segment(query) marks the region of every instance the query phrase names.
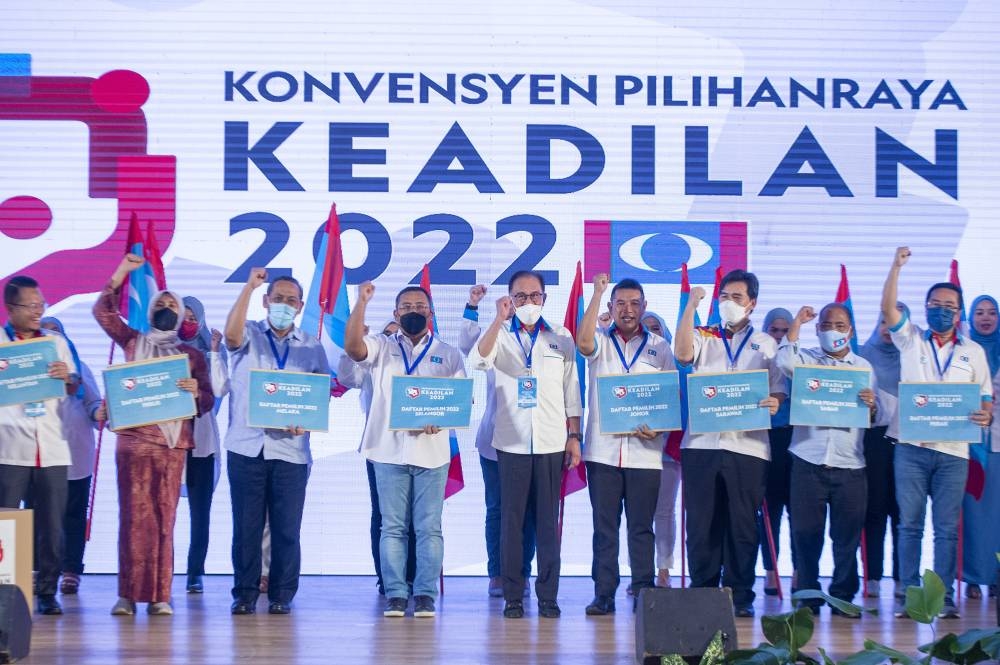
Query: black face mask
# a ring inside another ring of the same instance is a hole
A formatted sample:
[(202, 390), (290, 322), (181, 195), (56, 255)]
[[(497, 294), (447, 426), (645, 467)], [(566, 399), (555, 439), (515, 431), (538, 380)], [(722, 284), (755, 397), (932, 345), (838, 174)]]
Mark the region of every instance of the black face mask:
[(152, 324), (155, 329), (162, 331), (171, 331), (176, 329), (178, 320), (178, 314), (172, 310), (167, 308), (162, 308), (155, 311), (152, 316)]
[(401, 316), (399, 321), (401, 329), (408, 335), (415, 335), (425, 330), (427, 323), (427, 317), (423, 314), (416, 312), (410, 312)]

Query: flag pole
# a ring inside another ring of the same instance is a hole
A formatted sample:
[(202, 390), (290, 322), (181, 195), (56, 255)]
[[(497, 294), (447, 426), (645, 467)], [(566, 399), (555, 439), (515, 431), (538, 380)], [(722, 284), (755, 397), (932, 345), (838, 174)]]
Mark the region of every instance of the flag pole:
[[(89, 542), (90, 539), (96, 494), (96, 490), (103, 436), (105, 429), (105, 422), (102, 422), (99, 427), (97, 443), (95, 449), (95, 457), (88, 499), (87, 514), (85, 533), (85, 542)], [(115, 347), (114, 340), (112, 341), (110, 347), (107, 365), (112, 365)]]
[(776, 547), (772, 529), (770, 523), (770, 515), (766, 498), (762, 502), (762, 518), (768, 546), (775, 572), (777, 596), (779, 600), (783, 600), (783, 591), (778, 566)]

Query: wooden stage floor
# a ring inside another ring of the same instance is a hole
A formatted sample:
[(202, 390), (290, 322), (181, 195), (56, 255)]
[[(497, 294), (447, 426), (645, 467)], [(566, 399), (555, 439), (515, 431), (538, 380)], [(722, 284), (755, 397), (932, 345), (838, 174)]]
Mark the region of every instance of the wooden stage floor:
[[(203, 596), (183, 593), (184, 577), (175, 577), (175, 614), (171, 617), (148, 617), (142, 605), (135, 617), (111, 617), (109, 611), (116, 598), (116, 577), (108, 575), (85, 575), (79, 595), (60, 597), (66, 614), (58, 618), (35, 615), (31, 654), (21, 663), (75, 665), (121, 663), (227, 663), (245, 661), (288, 663), (412, 663), (623, 664), (634, 663), (634, 627), (630, 601), (622, 588), (618, 595), (619, 614), (606, 617), (585, 617), (583, 609), (593, 595), (589, 578), (563, 578), (560, 591), (561, 620), (539, 619), (533, 598), (525, 604), (526, 618), (512, 621), (501, 617), (502, 600), (487, 598), (484, 577), (448, 577), (435, 619), (386, 619), (381, 616), (384, 601), (376, 592), (373, 577), (304, 577), (290, 616), (268, 616), (264, 599), (259, 602), (257, 615), (233, 617), (229, 612), (229, 576), (206, 576)], [(879, 607), (880, 614), (852, 621), (822, 612), (810, 650), (822, 645), (838, 657), (860, 647), (867, 636), (913, 654), (917, 645), (933, 639), (929, 627), (893, 618), (892, 581), (886, 581), (880, 599), (869, 599), (866, 604)], [(941, 633), (995, 624), (994, 599), (960, 600), (961, 619), (937, 622)], [(762, 595), (759, 581), (756, 619), (736, 619), (739, 644), (749, 646), (760, 642), (759, 615), (778, 612), (790, 605)]]

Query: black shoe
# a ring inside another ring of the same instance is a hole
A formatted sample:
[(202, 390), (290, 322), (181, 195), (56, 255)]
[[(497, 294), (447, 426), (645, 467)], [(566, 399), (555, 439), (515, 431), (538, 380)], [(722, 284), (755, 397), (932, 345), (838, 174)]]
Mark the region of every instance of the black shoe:
[(805, 602), (800, 602), (796, 604), (796, 610), (803, 609), (808, 609), (813, 616), (819, 616), (820, 610), (821, 605), (815, 604), (809, 604)]
[(387, 599), (383, 615), (384, 617), (397, 618), (405, 616), (408, 600), (407, 598), (397, 597), (392, 597)]
[(609, 596), (596, 596), (592, 601), (585, 609), (586, 616), (601, 616), (615, 613), (616, 610), (614, 598)]
[(561, 615), (561, 611), (556, 601), (552, 600), (539, 600), (538, 605), (538, 610), (539, 616), (546, 618), (559, 618)]
[(423, 595), (414, 596), (414, 612), (413, 616), (416, 618), (433, 618), (436, 614), (434, 599), (429, 596)]
[(524, 615), (523, 601), (519, 600), (506, 600), (502, 615), (506, 618), (522, 618)]
[(189, 575), (187, 579), (187, 583), (186, 587), (187, 593), (200, 594), (204, 592), (203, 581), (201, 575)]
[(42, 595), (38, 597), (38, 612), (43, 615), (55, 616), (64, 614), (63, 613), (62, 607), (54, 595)]
[(754, 609), (750, 604), (745, 606), (739, 606), (735, 608), (734, 613), (735, 617), (740, 618), (752, 618), (756, 615)]
[(861, 613), (853, 614), (845, 612), (834, 606), (831, 606), (831, 615), (835, 616), (839, 616), (848, 619), (852, 619), (856, 620), (861, 618)]
[(248, 615), (255, 614), (255, 604), (247, 601), (234, 601), (231, 606), (231, 614), (236, 615)]
[(270, 614), (285, 615), (290, 613), (291, 611), (289, 604), (284, 603), (276, 601), (272, 601), (269, 603), (268, 612)]

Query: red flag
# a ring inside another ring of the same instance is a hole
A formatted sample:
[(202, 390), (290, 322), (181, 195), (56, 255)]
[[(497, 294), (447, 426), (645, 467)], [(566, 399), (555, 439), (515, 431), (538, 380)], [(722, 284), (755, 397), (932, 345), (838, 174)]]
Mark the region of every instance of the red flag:
[(161, 290), (166, 290), (167, 286), (161, 254), (154, 230), (154, 225), (152, 219), (147, 222), (146, 241), (143, 248), (145, 258), (150, 267), (158, 289)]
[[(574, 280), (571, 289), (564, 319), (564, 325), (571, 334), (575, 341), (584, 310), (584, 302), (582, 268), (580, 260), (578, 261)], [(561, 498), (585, 488), (587, 483), (585, 466), (582, 461), (575, 468), (564, 470), (561, 482)], [(578, 377), (582, 404), (585, 397), (585, 379), (586, 366), (583, 357), (577, 352), (576, 356)]]
[[(464, 488), (464, 477), (457, 437), (455, 430), (449, 430), (450, 460), (445, 488), (444, 499), (448, 498)], [(431, 291), (429, 265), (425, 264), (422, 269), (421, 274), (420, 286), (430, 295)], [(437, 328), (435, 319), (433, 315), (428, 322), (430, 332), (436, 334)], [(433, 298), (430, 297), (430, 304), (433, 311)]]
[(327, 249), (319, 292), (319, 301), (321, 314), (333, 314), (336, 301), (344, 276), (344, 265), (339, 220), (334, 202), (331, 207), (326, 226), (327, 239)]
[[(721, 320), (721, 316), (719, 312), (719, 295), (721, 288), (721, 283), (723, 276), (722, 266), (717, 266), (715, 273), (715, 280), (708, 318), (707, 321), (708, 325), (718, 324)], [(686, 270), (686, 264), (684, 264), (684, 274), (683, 278), (687, 279)]]
[(953, 259), (950, 264), (949, 276), (948, 281), (956, 286), (961, 287), (958, 270), (958, 260)]

